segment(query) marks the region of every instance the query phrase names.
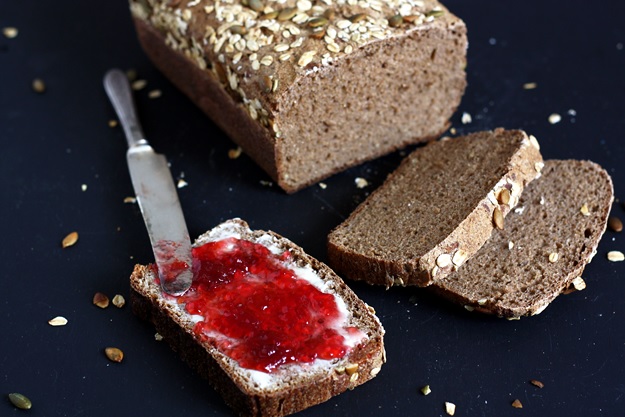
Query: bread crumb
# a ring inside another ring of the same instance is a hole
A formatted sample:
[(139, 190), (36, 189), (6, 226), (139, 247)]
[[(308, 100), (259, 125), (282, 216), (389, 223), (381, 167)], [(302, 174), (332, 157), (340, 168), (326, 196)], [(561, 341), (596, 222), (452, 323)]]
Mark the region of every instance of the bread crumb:
[(589, 216), (590, 214), (590, 212), (587, 204), (585, 203), (581, 206), (580, 211), (580, 213), (585, 216)]
[(463, 112), (461, 119), (462, 124), (468, 124), (472, 122), (472, 118), (469, 112)]
[(188, 184), (183, 178), (179, 179), (177, 183), (177, 188), (179, 189), (188, 186)]
[(38, 78), (37, 78), (32, 81), (32, 88), (36, 93), (41, 94), (45, 92), (46, 91), (46, 87), (45, 83), (42, 79)]
[(360, 177), (356, 177), (358, 178), (355, 178), (355, 183), (357, 187), (357, 188), (361, 189), (366, 187), (367, 185), (368, 187), (368, 181), (365, 179)]
[(270, 181), (262, 180), (261, 179), (260, 184), (264, 186), (269, 187), (273, 186), (273, 183)]
[(114, 119), (112, 119), (108, 121), (108, 125), (110, 128), (114, 128), (118, 126), (118, 121)]
[(325, 189), (327, 188), (327, 184), (323, 182), (321, 182), (318, 184), (321, 189)]
[(82, 184), (81, 187), (81, 189), (84, 193), (87, 189), (87, 184)]
[(537, 88), (537, 83), (535, 82), (530, 82), (523, 84), (523, 89), (528, 90), (532, 90)]
[(531, 379), (533, 380), (530, 380), (530, 383), (535, 386), (539, 388), (543, 388), (544, 386), (544, 384), (540, 381), (535, 379)]
[(431, 389), (429, 385), (425, 385), (420, 389), (421, 393), (425, 396), (429, 395), (431, 393)]
[(517, 408), (523, 408), (523, 406), (519, 399), (516, 399), (511, 403), (512, 407)]
[(162, 341), (163, 339), (162, 335), (158, 334), (160, 333), (155, 333), (154, 337), (156, 341)]
[(128, 196), (123, 199), (123, 203), (128, 204), (133, 204), (137, 202), (136, 197)]
[(68, 322), (68, 321), (65, 317), (59, 316), (53, 318), (48, 321), (48, 324), (54, 327), (61, 326), (65, 326)]
[(548, 118), (549, 123), (552, 124), (556, 124), (560, 122), (561, 121), (561, 117), (560, 115), (556, 113), (552, 113)]
[(449, 402), (445, 402), (445, 410), (448, 415), (452, 416), (455, 414), (456, 406), (454, 403)]

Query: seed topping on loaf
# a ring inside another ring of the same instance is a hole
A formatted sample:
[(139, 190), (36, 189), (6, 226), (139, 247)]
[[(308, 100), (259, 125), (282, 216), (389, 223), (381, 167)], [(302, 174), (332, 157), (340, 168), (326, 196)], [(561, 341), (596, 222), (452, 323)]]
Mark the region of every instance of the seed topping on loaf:
[[(337, 59), (353, 53), (358, 47), (370, 42), (400, 35), (431, 23), (445, 15), (445, 11), (436, 1), (404, 0), (321, 0), (317, 1), (303, 0), (233, 0), (217, 1), (195, 0), (131, 0), (131, 11), (135, 17), (148, 21), (166, 35), (166, 42), (170, 47), (183, 53), (202, 69), (210, 70), (232, 96), (243, 103), (251, 117), (273, 132), (274, 137), (280, 138), (279, 127), (274, 125), (270, 112), (274, 102), (270, 95), (280, 94), (282, 86), (277, 82), (279, 73), (287, 73), (287, 78), (293, 79), (304, 73), (315, 72), (322, 66), (329, 66)], [(261, 73), (259, 91), (265, 95), (250, 93), (250, 89), (241, 88), (241, 84), (251, 82), (251, 73)], [(200, 27), (205, 31), (190, 33), (192, 29)]]

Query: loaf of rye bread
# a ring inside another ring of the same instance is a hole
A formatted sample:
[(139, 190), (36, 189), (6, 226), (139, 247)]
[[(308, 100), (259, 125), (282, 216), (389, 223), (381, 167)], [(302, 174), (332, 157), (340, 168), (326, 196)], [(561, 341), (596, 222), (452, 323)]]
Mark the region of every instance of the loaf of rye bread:
[[(434, 283), (430, 288), (471, 310), (475, 310), (505, 317), (517, 317), (541, 313), (560, 293), (571, 287), (574, 279), (579, 280), (585, 267), (595, 254), (599, 241), (605, 230), (613, 198), (613, 186), (608, 173), (596, 164), (588, 161), (560, 160), (547, 160), (541, 178), (529, 184), (520, 199), (518, 206), (506, 219), (504, 230), (496, 230), (490, 239), (477, 253), (455, 272)], [(582, 280), (575, 284), (578, 289), (586, 285)]]
[(251, 231), (246, 223), (237, 218), (223, 223), (197, 239), (195, 246), (232, 237), (262, 244), (274, 253), (289, 252), (290, 266), (296, 271), (305, 270), (307, 274), (313, 273), (322, 292), (332, 294), (346, 309), (345, 326), (354, 326), (366, 335), (346, 352), (345, 357), (326, 360), (315, 359), (312, 363), (289, 363), (279, 366), (271, 373), (243, 368), (237, 362), (217, 348), (217, 342), (213, 339), (202, 340), (194, 331), (196, 320), (175, 297), (164, 295), (156, 280), (155, 267), (137, 265), (130, 279), (132, 308), (138, 316), (153, 323), (157, 331), (184, 360), (210, 383), (223, 397), (226, 403), (242, 416), (281, 416), (291, 414), (327, 400), (332, 397), (369, 380), (378, 373), (385, 359), (383, 343), (384, 330), (372, 309), (357, 297), (329, 267), (308, 255), (292, 242), (272, 232)]
[(237, 0), (226, 2), (207, 0), (129, 0), (140, 43), (154, 64), (287, 192), (293, 192), (349, 167), (411, 144), (438, 138), (449, 126), (449, 119), (459, 104), (466, 85), (465, 73), (467, 41), (465, 24), (435, 0), (368, 0), (357, 2), (338, 0)]
[(479, 250), (517, 202), (525, 185), (539, 176), (543, 165), (537, 140), (521, 131), (497, 129), (451, 139), (446, 138), (417, 149), (407, 157), (379, 188), (372, 193), (346, 220), (328, 235), (328, 263), (343, 277), (389, 287), (395, 285), (411, 285), (426, 286), (443, 278)]

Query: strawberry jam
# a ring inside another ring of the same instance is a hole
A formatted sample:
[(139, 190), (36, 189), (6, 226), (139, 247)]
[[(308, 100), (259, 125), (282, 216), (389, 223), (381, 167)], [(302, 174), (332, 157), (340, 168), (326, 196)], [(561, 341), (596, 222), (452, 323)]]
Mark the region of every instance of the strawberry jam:
[(288, 264), (291, 254), (287, 251), (277, 256), (263, 245), (231, 237), (193, 248), (194, 283), (187, 293), (178, 298), (190, 314), (202, 316), (202, 320), (196, 323), (194, 331), (202, 339), (209, 342), (245, 368), (271, 373), (281, 365), (291, 363), (310, 363), (317, 359), (331, 359), (343, 357), (350, 348), (346, 343), (346, 337), (362, 339), (366, 335), (356, 328), (343, 326), (344, 316), (339, 309), (334, 295), (322, 292), (304, 278), (298, 277)]

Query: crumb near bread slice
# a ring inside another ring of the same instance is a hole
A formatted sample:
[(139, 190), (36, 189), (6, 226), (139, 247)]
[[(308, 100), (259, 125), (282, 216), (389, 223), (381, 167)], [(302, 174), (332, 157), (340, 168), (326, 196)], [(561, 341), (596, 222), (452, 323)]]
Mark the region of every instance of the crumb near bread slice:
[(518, 317), (540, 313), (559, 295), (570, 287), (583, 289), (586, 284), (579, 280), (586, 265), (591, 261), (606, 227), (613, 198), (613, 185), (607, 172), (596, 164), (588, 161), (560, 160), (547, 160), (541, 178), (529, 184), (520, 199), (517, 209), (507, 216), (505, 229), (495, 231), (487, 243), (457, 271), (434, 283), (431, 289), (469, 309), (493, 314), (504, 317)]
[(259, 416), (280, 416), (290, 414), (327, 400), (333, 396), (363, 383), (377, 375), (384, 361), (383, 328), (370, 307), (360, 300), (327, 266), (306, 254), (302, 249), (286, 239), (271, 232), (251, 231), (244, 221), (233, 219), (222, 224), (199, 238), (194, 246), (198, 247), (232, 237), (259, 244), (277, 254), (288, 252), (287, 263), (292, 270), (297, 272), (298, 278), (308, 280), (327, 294), (333, 294), (338, 305), (344, 305), (346, 326), (357, 328), (364, 336), (341, 357), (302, 363), (287, 363), (267, 372), (245, 368), (222, 351), (218, 338), (207, 338), (197, 332), (198, 317), (188, 312), (186, 306), (173, 297), (163, 295), (155, 279), (154, 270), (151, 266), (136, 266), (131, 278), (131, 296), (133, 311), (140, 317), (153, 323), (157, 331), (186, 362), (208, 380), (230, 406), (240, 415)]
[(402, 161), (401, 165), (341, 224), (328, 235), (328, 262), (341, 276), (389, 287), (395, 285), (430, 285), (463, 265), (489, 238), (493, 230), (503, 223), (511, 208), (515, 206), (525, 185), (539, 176), (543, 164), (536, 139), (519, 130), (496, 129), (456, 138), (446, 138), (417, 149)]

